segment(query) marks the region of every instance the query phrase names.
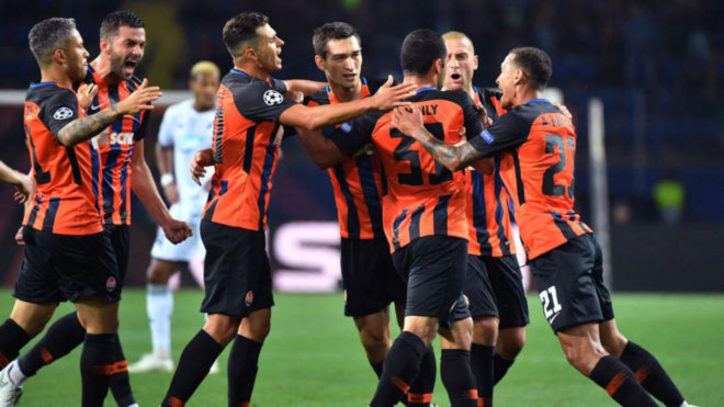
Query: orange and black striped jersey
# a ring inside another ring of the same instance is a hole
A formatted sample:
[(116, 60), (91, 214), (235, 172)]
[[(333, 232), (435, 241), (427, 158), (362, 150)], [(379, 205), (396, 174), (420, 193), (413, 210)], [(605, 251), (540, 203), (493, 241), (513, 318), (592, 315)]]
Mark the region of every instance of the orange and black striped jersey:
[[(499, 172), (502, 160), (511, 159), (507, 156), (498, 154), (494, 157), (495, 163), (495, 172), (491, 174), (483, 174), (471, 168), (466, 169), (467, 197), (467, 214), (470, 228), (469, 249), (469, 254), (499, 257), (515, 253), (510, 222), (509, 196)], [(483, 105), (491, 119), (496, 120), (507, 111), (501, 107), (500, 99), (502, 94), (500, 90), (488, 88), (481, 89), (474, 87), (474, 101), (477, 106), (478, 102)]]
[[(420, 237), (434, 235), (446, 235), (468, 240), (469, 234), (465, 212), (466, 204), (465, 175), (461, 172), (451, 172), (439, 163), (414, 139), (403, 134), (391, 125), (391, 113), (373, 114), (344, 123), (331, 138), (345, 153), (352, 156), (371, 141), (381, 162), (387, 188), (386, 194), (382, 196), (383, 224), (390, 247), (393, 252)], [(462, 140), (463, 129), (467, 135), (480, 134), (483, 129), (479, 115), (470, 97), (464, 92), (444, 92), (434, 88), (423, 88), (409, 100), (420, 107), (426, 128), (439, 139), (454, 144)]]
[(25, 213), (23, 224), (32, 228), (57, 234), (72, 235), (86, 235), (102, 232), (102, 225), (95, 196), (92, 191), (92, 162), (98, 162), (98, 153), (89, 140), (70, 147), (63, 146), (57, 138), (57, 134), (65, 125), (85, 115), (74, 92), (53, 82), (44, 82), (31, 85), (26, 97), (24, 107), (24, 125), (27, 145), (32, 166), (31, 174), (35, 179), (37, 190), (34, 201)]
[[(143, 139), (148, 119), (148, 111), (142, 111), (133, 115), (125, 115), (93, 138), (93, 142), (97, 147), (100, 154), (100, 161), (94, 163), (94, 170), (93, 190), (97, 197), (105, 223), (119, 225), (131, 225), (131, 201), (132, 167), (131, 163), (135, 141)], [(95, 83), (98, 87), (98, 91), (88, 110), (88, 114), (97, 113), (126, 98), (136, 89), (141, 82), (137, 77), (115, 84), (109, 84), (89, 65), (85, 83)], [(95, 171), (97, 167), (101, 171)]]
[(532, 259), (563, 244), (573, 238), (593, 231), (584, 223), (574, 209), (574, 166), (576, 135), (572, 121), (546, 99), (535, 99), (512, 109), (479, 136), (470, 139), (470, 143), (486, 156), (510, 149), (512, 162), (499, 168), (504, 181), (512, 192), (516, 220), (519, 224), (521, 236), (528, 258)]
[(232, 69), (222, 80), (217, 95), (217, 110), (214, 122), (213, 149), (215, 164), (215, 172), (211, 182), (212, 186), (204, 211), (203, 218), (216, 223), (252, 230), (263, 230), (266, 224), (266, 216), (272, 184), (272, 180), (278, 157), (278, 148), (283, 132), (277, 118), (287, 109), (296, 103), (283, 97), (286, 90), (284, 82), (270, 77), (268, 81), (252, 77), (239, 69)]
[[(328, 169), (328, 173), (333, 187), (341, 236), (345, 238), (363, 239), (384, 238), (382, 223), (381, 192), (383, 187), (379, 159), (372, 149), (366, 151)], [(313, 94), (308, 97), (307, 105), (311, 106), (340, 103), (328, 85), (327, 87)], [(373, 79), (369, 81), (363, 77), (361, 98), (374, 94), (378, 88), (383, 85), (384, 81)], [(328, 135), (334, 128), (327, 128), (322, 131)]]

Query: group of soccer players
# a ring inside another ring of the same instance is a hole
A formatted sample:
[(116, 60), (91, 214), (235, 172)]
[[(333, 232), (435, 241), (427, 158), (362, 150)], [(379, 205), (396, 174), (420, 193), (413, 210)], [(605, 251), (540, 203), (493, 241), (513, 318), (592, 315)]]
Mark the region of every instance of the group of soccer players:
[[(353, 317), (371, 366), (380, 379), (370, 406), (430, 406), (437, 368), (432, 344), (438, 332), (442, 336), (441, 377), (453, 406), (492, 406), (494, 389), (524, 345), (528, 311), (511, 235), (511, 221), (517, 221), (546, 316), (570, 363), (623, 406), (655, 406), (652, 396), (670, 406), (689, 406), (654, 356), (622, 335), (616, 327), (609, 294), (602, 281), (601, 252), (591, 230), (573, 210), (575, 131), (568, 111), (540, 97), (551, 75), (551, 60), (541, 49), (514, 48), (503, 61), (496, 89), (472, 86), (478, 62), (471, 39), (459, 32), (412, 31), (402, 42), (400, 59), (405, 78), (401, 84), (361, 77), (361, 39), (349, 23), (328, 23), (314, 31), (315, 62), (328, 81), (278, 80), (270, 75), (280, 69), (283, 42), (262, 13), (240, 13), (223, 27), (223, 39), (234, 66), (220, 81), (216, 66), (204, 62), (191, 69), (195, 100), (168, 109), (159, 137), (162, 184), (168, 201), (181, 203), (167, 211), (143, 158), (143, 133), (152, 102), (161, 96), (160, 90), (132, 76), (146, 44), (142, 20), (129, 12), (113, 12), (101, 24), (101, 54), (88, 66), (87, 53), (72, 19), (53, 18), (35, 24), (28, 37), (41, 71), (41, 82), (30, 86), (23, 115), (35, 187), (23, 175), (1, 166), (3, 180), (18, 187), (17, 200), (30, 196), (21, 232), (26, 254), (15, 288), (16, 305), (0, 330), (0, 406), (15, 404), (25, 379), (84, 342), (81, 364), (83, 406), (101, 406), (109, 387), (120, 406), (136, 406), (128, 380), (128, 368), (117, 334), (117, 309), (127, 262), (131, 187), (162, 228), (151, 256), (148, 301), (155, 358), (170, 370), (170, 314), (173, 302), (168, 286), (169, 276), (189, 263), (176, 244), (193, 235), (191, 227), (171, 214), (197, 224), (205, 249), (204, 270), (206, 323), (185, 347), (161, 406), (184, 406), (228, 343), (233, 342), (227, 368), (229, 406), (249, 406), (261, 349), (271, 325), (272, 277), (265, 248), (266, 213), (281, 140), (295, 133), (316, 164), (328, 169), (338, 209), (346, 315)], [(59, 301), (74, 301), (77, 311), (56, 321), (34, 348), (17, 359), (21, 348), (44, 328)], [(198, 183), (209, 165), (215, 167), (205, 207), (199, 211), (202, 189), (189, 186), (188, 165)], [(389, 304), (394, 302), (402, 333), (391, 341)], [(170, 159), (170, 146), (187, 157)]]

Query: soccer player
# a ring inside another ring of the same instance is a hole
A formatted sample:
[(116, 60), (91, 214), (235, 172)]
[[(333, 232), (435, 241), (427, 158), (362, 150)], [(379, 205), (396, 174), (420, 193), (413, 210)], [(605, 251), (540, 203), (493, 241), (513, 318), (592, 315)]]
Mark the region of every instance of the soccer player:
[[(157, 87), (148, 87), (145, 79), (130, 96), (92, 116), (86, 116), (71, 86), (86, 75), (88, 54), (73, 19), (49, 18), (34, 25), (28, 36), (31, 50), (41, 70), (41, 82), (31, 85), (26, 97), (24, 119), (26, 136), (37, 193), (23, 220), (23, 235), (25, 243), (25, 256), (14, 290), (16, 301), (10, 316), (0, 327), (0, 363), (4, 368), (0, 375), (0, 403), (12, 406), (20, 395), (21, 389), (16, 383), (22, 376), (16, 363), (6, 366), (32, 337), (39, 333), (52, 315), (59, 301), (73, 301), (77, 311), (75, 319), (81, 321), (85, 329), (78, 342), (84, 342), (81, 358), (82, 406), (101, 406), (107, 392), (110, 378), (119, 367), (114, 358), (117, 352), (117, 312), (120, 295), (119, 270), (109, 236), (104, 233), (93, 187), (95, 176), (93, 162), (98, 161), (98, 153), (89, 140), (119, 118), (153, 108), (148, 104), (162, 95)], [(52, 354), (44, 353), (43, 357), (52, 358)]]
[[(99, 153), (91, 162), (93, 174), (91, 186), (104, 219), (104, 231), (112, 243), (119, 273), (116, 291), (120, 292), (127, 268), (129, 252), (129, 229), (131, 221), (131, 188), (136, 193), (152, 216), (163, 229), (168, 239), (177, 244), (193, 232), (186, 223), (172, 218), (158, 193), (150, 171), (145, 161), (143, 140), (148, 114), (144, 109), (131, 115), (122, 115), (111, 123), (92, 140)], [(136, 67), (143, 57), (145, 42), (145, 30), (143, 21), (134, 14), (124, 11), (115, 11), (104, 17), (100, 30), (100, 54), (89, 66), (84, 81), (96, 90), (88, 109), (89, 115), (93, 116), (99, 111), (122, 101), (138, 89), (141, 81), (133, 75)], [(68, 353), (82, 342), (85, 334), (83, 323), (74, 312), (61, 318), (52, 325), (44, 337), (26, 354), (12, 366), (17, 378), (15, 384), (20, 385), (44, 366)], [(128, 377), (127, 364), (120, 343), (116, 343), (113, 359), (114, 367), (110, 388), (118, 404), (122, 407), (136, 405)]]
[[(469, 245), (469, 267), (466, 285), (464, 291), (470, 302), (470, 311), (474, 321), (473, 337), (471, 351), (471, 366), (478, 384), (478, 395), (484, 406), (492, 405), (492, 395), (493, 385), (500, 381), (524, 346), (525, 340), (525, 327), (529, 321), (527, 302), (518, 263), (514, 253), (507, 192), (503, 185), (498, 168), (511, 165), (510, 161), (502, 164), (500, 155), (495, 155), (495, 173), (487, 174), (468, 168), (465, 172), (467, 188), (467, 212), (470, 232)], [(473, 75), (478, 66), (478, 60), (472, 41), (463, 33), (453, 31), (443, 34), (448, 52), (443, 90), (465, 91), (478, 104), (482, 104), (489, 118), (496, 120), (505, 112), (500, 103), (501, 92), (497, 89), (473, 87)]]
[(161, 125), (156, 150), (162, 185), (166, 198), (171, 203), (170, 214), (189, 223), (193, 231), (192, 237), (175, 246), (165, 238), (163, 230), (159, 228), (156, 240), (151, 251), (151, 263), (148, 270), (147, 311), (150, 323), (153, 352), (143, 355), (139, 361), (129, 366), (130, 372), (142, 372), (154, 370), (173, 371), (173, 360), (171, 356), (171, 317), (173, 310), (173, 295), (168, 284), (169, 279), (176, 271), (189, 269), (189, 261), (203, 249), (200, 239), (199, 225), (201, 213), (207, 199), (207, 191), (195, 185), (187, 172), (196, 150), (210, 148), (212, 128), (215, 114), (215, 96), (219, 86), (220, 76), (219, 68), (211, 61), (199, 61), (191, 67), (189, 87), (194, 95), (192, 99), (170, 106), (165, 113)]
[(540, 95), (550, 78), (552, 70), (549, 56), (539, 48), (514, 48), (503, 61), (497, 83), (502, 91), (501, 105), (508, 111), (483, 133), (468, 133), (468, 142), (455, 146), (439, 140), (424, 128), (420, 109), (396, 110), (392, 121), (401, 132), (412, 137), (424, 146), (440, 164), (451, 170), (459, 170), (476, 160), (499, 153), (512, 155), (513, 164), (500, 169), (506, 186), (517, 191), (511, 194), (524, 245), (540, 296), (545, 316), (559, 340), (568, 361), (578, 370), (604, 389), (618, 403), (625, 406), (657, 406), (651, 394), (668, 406), (688, 406), (681, 394), (654, 356), (622, 335), (616, 325), (609, 291), (603, 283), (601, 251), (591, 229), (581, 221), (574, 209), (574, 166), (576, 135), (570, 118)]
[[(319, 167), (327, 169), (333, 187), (340, 229), (342, 251), (341, 262), (345, 303), (345, 315), (353, 317), (369, 362), (378, 378), (381, 376), (384, 359), (391, 345), (389, 303), (394, 302), (399, 326), (403, 327), (406, 286), (394, 268), (388, 243), (383, 231), (381, 200), (384, 191), (379, 159), (372, 149), (352, 157), (348, 157), (335, 148), (330, 152), (316, 146), (313, 138), (304, 135), (300, 140)], [(385, 81), (361, 77), (362, 59), (361, 40), (355, 28), (344, 22), (326, 23), (315, 30), (313, 38), (316, 66), (324, 72), (329, 86), (307, 97), (309, 106), (339, 103), (366, 97), (374, 93)], [(408, 397), (408, 406), (429, 405), (434, 387), (436, 372), (435, 355), (431, 347), (421, 363), (421, 372), (412, 384)], [(301, 128), (297, 132), (308, 132)]]
[(209, 314), (207, 323), (184, 349), (162, 406), (181, 406), (188, 400), (206, 375), (213, 362), (226, 345), (233, 340), (227, 368), (229, 405), (248, 405), (256, 376), (259, 353), (270, 328), (271, 307), (273, 303), (269, 263), (266, 255), (264, 231), (272, 177), (278, 156), (278, 145), (282, 139), (281, 124), (310, 129), (327, 127), (374, 110), (389, 109), (414, 92), (414, 85), (390, 86), (391, 80), (374, 95), (360, 100), (324, 106), (308, 107), (285, 98), (283, 94), (289, 91), (311, 93), (320, 87), (305, 81), (281, 81), (269, 76), (282, 68), (281, 49), (284, 43), (269, 24), (267, 17), (259, 13), (240, 13), (226, 22), (223, 31), (223, 40), (233, 59), (234, 67), (222, 80), (217, 96), (217, 110), (213, 133), (213, 152), (211, 160), (216, 164), (210, 196), (202, 215), (201, 234), (206, 251), (204, 270), (206, 295), (200, 310)]
[(0, 182), (10, 185), (15, 186), (17, 190), (15, 196), (16, 202), (21, 203), (25, 203), (28, 198), (32, 195), (35, 189), (32, 179), (27, 175), (21, 173), (9, 167), (0, 160)]

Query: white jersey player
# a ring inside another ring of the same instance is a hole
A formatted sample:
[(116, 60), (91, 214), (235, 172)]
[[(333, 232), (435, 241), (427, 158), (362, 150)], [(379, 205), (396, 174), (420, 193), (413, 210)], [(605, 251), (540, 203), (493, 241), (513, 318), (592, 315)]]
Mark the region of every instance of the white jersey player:
[(209, 189), (200, 187), (190, 178), (189, 167), (196, 151), (211, 147), (215, 109), (215, 98), (220, 82), (220, 73), (217, 65), (207, 61), (201, 61), (192, 66), (189, 87), (194, 95), (193, 99), (172, 105), (165, 112), (160, 128), (156, 152), (161, 176), (160, 181), (167, 199), (171, 205), (170, 212), (175, 218), (186, 221), (194, 231), (192, 236), (176, 246), (167, 241), (160, 229), (151, 252), (151, 261), (148, 271), (147, 311), (150, 322), (153, 352), (142, 356), (140, 360), (128, 367), (131, 372), (141, 372), (153, 370), (173, 371), (173, 361), (171, 354), (171, 317), (173, 309), (173, 294), (168, 282), (171, 276), (181, 270), (189, 270), (189, 263), (203, 251), (199, 229), (200, 218)]

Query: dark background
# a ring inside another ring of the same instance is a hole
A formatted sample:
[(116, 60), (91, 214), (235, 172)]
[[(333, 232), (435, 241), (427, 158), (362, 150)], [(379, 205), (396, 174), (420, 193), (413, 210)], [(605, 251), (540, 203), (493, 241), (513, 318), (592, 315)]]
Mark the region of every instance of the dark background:
[[(442, 33), (452, 29), (464, 32), (472, 38), (481, 63), (474, 80), (478, 86), (492, 86), (504, 56), (513, 46), (532, 45), (545, 49), (553, 58), (554, 74), (550, 85), (561, 89), (577, 123), (578, 145), (576, 183), (577, 210), (590, 222), (587, 103), (591, 97), (601, 97), (605, 107), (605, 127), (612, 226), (611, 245), (616, 290), (724, 291), (719, 254), (724, 248), (724, 29), (724, 2), (713, 0), (646, 1), (522, 0), (517, 1), (337, 0), (309, 1), (184, 1), (103, 2), (87, 1), (1, 0), (0, 7), (0, 89), (23, 89), (40, 75), (27, 45), (27, 34), (33, 23), (50, 16), (74, 17), (93, 59), (98, 51), (98, 28), (105, 13), (122, 8), (136, 12), (146, 21), (148, 46), (138, 73), (166, 89), (185, 89), (189, 67), (200, 58), (215, 61), (225, 72), (232, 64), (221, 39), (221, 29), (228, 18), (242, 11), (263, 11), (284, 41), (284, 69), (275, 77), (324, 79), (313, 63), (312, 29), (326, 22), (340, 20), (356, 25), (362, 37), (365, 75), (382, 77), (391, 72), (400, 80), (398, 50), (404, 35), (416, 28), (432, 28)], [(269, 214), (271, 234), (282, 223), (297, 220), (336, 220), (327, 174), (316, 169), (293, 138), (284, 142), (284, 157), (278, 168)], [(12, 242), (21, 218), (21, 209), (12, 202), (12, 188), (0, 187), (0, 285), (12, 285), (23, 254)], [(25, 172), (30, 167), (23, 136), (21, 106), (0, 106), (0, 160)], [(132, 231), (132, 261), (129, 271), (129, 284), (143, 284), (150, 246), (155, 236), (155, 225), (136, 201)], [(653, 192), (660, 180), (670, 180), (683, 189), (685, 200), (671, 220), (665, 221)], [(155, 172), (155, 158), (152, 153), (163, 108), (154, 111), (146, 142), (146, 157)]]

